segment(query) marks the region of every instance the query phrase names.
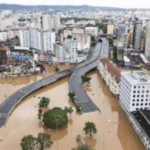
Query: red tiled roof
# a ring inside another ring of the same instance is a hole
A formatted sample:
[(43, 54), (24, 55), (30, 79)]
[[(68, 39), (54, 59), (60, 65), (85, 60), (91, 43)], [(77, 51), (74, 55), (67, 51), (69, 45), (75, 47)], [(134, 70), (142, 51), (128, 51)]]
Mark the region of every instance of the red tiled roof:
[(111, 60), (107, 58), (104, 58), (99, 61), (105, 66), (107, 66), (107, 68), (108, 72), (112, 75), (111, 76), (115, 77), (116, 82), (119, 83), (121, 79), (121, 72), (119, 68), (112, 62), (111, 61)]

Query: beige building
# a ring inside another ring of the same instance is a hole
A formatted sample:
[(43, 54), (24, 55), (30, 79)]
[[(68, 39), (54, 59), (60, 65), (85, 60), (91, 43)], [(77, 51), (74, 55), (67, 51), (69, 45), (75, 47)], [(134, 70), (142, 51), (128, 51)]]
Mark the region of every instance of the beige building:
[(75, 36), (80, 34), (84, 34), (84, 29), (74, 28), (72, 31), (72, 36), (75, 37)]
[(91, 36), (87, 34), (78, 34), (80, 35), (76, 35), (75, 37), (77, 41), (78, 45), (77, 49), (78, 47), (78, 51), (81, 51), (86, 49), (90, 49), (91, 41)]
[(108, 24), (107, 27), (107, 34), (113, 35), (114, 33), (114, 25), (112, 24)]
[(85, 27), (85, 33), (88, 34), (92, 35), (93, 36), (97, 36), (98, 34), (98, 27)]
[(121, 77), (120, 73), (120, 69), (114, 64), (113, 63), (110, 59), (104, 58), (105, 59), (101, 59), (99, 63), (98, 68), (99, 72), (109, 88), (109, 89), (112, 93), (112, 94), (116, 96), (119, 95), (120, 91), (119, 82), (120, 84), (120, 77)]

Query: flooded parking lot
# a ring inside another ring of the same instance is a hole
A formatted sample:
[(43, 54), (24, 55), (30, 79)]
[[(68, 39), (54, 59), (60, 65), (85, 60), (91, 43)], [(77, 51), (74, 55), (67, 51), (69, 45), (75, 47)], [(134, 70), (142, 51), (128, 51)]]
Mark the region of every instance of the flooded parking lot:
[[(72, 115), (67, 128), (60, 130), (53, 131), (43, 128), (40, 124), (37, 116), (38, 110), (38, 104), (41, 96), (45, 96), (50, 98), (49, 110), (54, 107), (63, 107), (72, 105), (69, 100), (68, 96), (69, 88), (68, 83), (69, 77), (63, 79), (53, 84), (39, 90), (35, 92), (27, 97), (19, 104), (10, 117), (7, 124), (6, 128), (0, 129), (0, 150), (21, 150), (20, 144), (21, 138), (25, 135), (31, 134), (37, 136), (38, 133), (41, 132), (49, 133), (54, 143), (50, 149), (53, 150), (70, 150), (77, 145), (76, 141), (76, 137), (79, 133), (82, 137), (82, 141), (87, 144), (96, 148), (96, 150), (143, 150), (145, 149), (142, 143), (132, 128), (123, 112), (120, 107), (118, 99), (113, 97), (106, 86), (104, 82), (95, 70), (87, 76), (92, 77), (91, 86), (86, 90), (88, 94), (94, 102), (100, 109), (100, 112), (89, 113), (80, 115), (76, 114), (75, 109)], [(83, 131), (84, 126), (86, 121), (90, 121), (95, 123), (97, 128), (97, 133), (92, 140), (88, 138)], [(13, 80), (11, 85), (9, 85), (9, 89), (15, 90), (26, 84), (26, 83), (19, 85), (14, 89)], [(30, 81), (30, 83), (34, 82), (33, 77)], [(21, 79), (18, 78), (19, 82), (21, 83)]]

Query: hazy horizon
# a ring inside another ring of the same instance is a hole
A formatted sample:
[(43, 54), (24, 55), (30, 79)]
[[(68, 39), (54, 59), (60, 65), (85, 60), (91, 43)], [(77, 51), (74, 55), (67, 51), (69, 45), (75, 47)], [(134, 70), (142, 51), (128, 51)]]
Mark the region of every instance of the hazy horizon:
[[(0, 4), (11, 4), (28, 5), (72, 5), (76, 6), (85, 5), (93, 6), (106, 7), (111, 7), (128, 8), (147, 8), (149, 9), (150, 7), (150, 1), (146, 0), (127, 0), (123, 1), (117, 0), (103, 0), (99, 1), (95, 0), (75, 0), (75, 1), (73, 0), (70, 4), (70, 1), (68, 0), (63, 1), (63, 4), (60, 0), (56, 0), (52, 2), (53, 1), (45, 0), (40, 1), (38, 0), (21, 0), (23, 1), (17, 0), (0, 0)], [(149, 7), (147, 7), (148, 5)]]

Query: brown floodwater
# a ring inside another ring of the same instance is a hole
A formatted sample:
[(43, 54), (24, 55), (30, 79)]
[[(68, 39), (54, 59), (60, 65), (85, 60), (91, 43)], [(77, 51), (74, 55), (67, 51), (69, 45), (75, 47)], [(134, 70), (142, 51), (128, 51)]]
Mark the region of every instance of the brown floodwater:
[[(19, 89), (36, 81), (53, 74), (56, 73), (53, 68), (53, 64), (52, 66), (48, 65), (44, 65), (46, 70), (47, 71), (43, 74), (39, 74), (28, 76), (22, 77), (10, 78), (4, 79), (0, 79), (0, 104), (8, 97)], [(60, 67), (61, 71), (63, 70), (71, 67), (71, 65), (57, 65)]]
[[(77, 145), (76, 140), (77, 135), (80, 134), (82, 137), (82, 142), (86, 143), (91, 146), (95, 147), (96, 150), (145, 150), (143, 145), (139, 138), (134, 131), (125, 116), (119, 105), (118, 99), (114, 99), (103, 81), (96, 71), (95, 71), (87, 75), (92, 77), (91, 86), (87, 89), (87, 93), (100, 109), (100, 112), (89, 113), (80, 115), (77, 115), (74, 108), (74, 112), (71, 117), (69, 115), (70, 120), (67, 128), (60, 130), (53, 131), (43, 128), (40, 123), (37, 117), (38, 107), (39, 98), (43, 96), (49, 97), (51, 101), (49, 105), (49, 109), (55, 107), (59, 107), (63, 108), (66, 106), (70, 106), (71, 104), (67, 95), (69, 90), (68, 83), (69, 78), (65, 78), (53, 84), (35, 92), (27, 97), (19, 104), (10, 117), (7, 124), (6, 128), (0, 129), (0, 150), (20, 150), (20, 144), (21, 138), (25, 135), (31, 134), (35, 136), (40, 132), (49, 133), (54, 143), (50, 149), (53, 150), (70, 150)], [(97, 128), (97, 135), (96, 133), (91, 140), (85, 134), (83, 130), (86, 121), (90, 121), (95, 123)]]

